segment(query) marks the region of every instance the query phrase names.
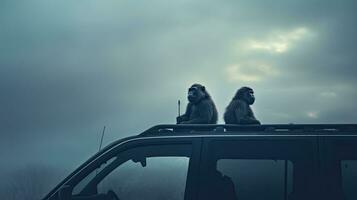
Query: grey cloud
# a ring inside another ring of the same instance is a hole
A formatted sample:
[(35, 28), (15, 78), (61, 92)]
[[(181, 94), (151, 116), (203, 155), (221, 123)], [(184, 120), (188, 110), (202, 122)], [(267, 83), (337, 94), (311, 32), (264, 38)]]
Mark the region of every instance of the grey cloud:
[[(174, 123), (177, 112), (177, 100), (181, 98), (184, 110), (187, 87), (194, 82), (200, 82), (206, 85), (219, 108), (220, 122), (225, 108), (236, 90), (245, 84), (255, 88), (257, 99), (254, 109), (258, 118), (264, 123), (356, 123), (356, 113), (356, 46), (355, 1), (223, 1), (115, 1), (48, 1), (44, 0), (26, 1), (5, 1), (0, 2), (0, 90), (2, 94), (0, 101), (0, 132), (2, 153), (1, 157), (12, 158), (15, 154), (29, 162), (30, 149), (38, 155), (32, 162), (53, 163), (60, 160), (74, 167), (95, 151), (98, 145), (98, 136), (104, 124), (108, 127), (105, 143), (121, 137), (137, 133), (155, 124), (162, 123)], [(317, 34), (314, 38), (297, 42), (284, 55), (253, 51), (246, 53), (234, 50), (236, 43), (248, 39), (263, 40), (275, 31), (288, 32), (299, 27), (305, 27)], [(228, 81), (226, 66), (258, 60), (271, 66), (280, 73), (274, 76), (256, 72), (255, 68), (243, 69), (245, 73), (257, 74), (263, 77), (261, 81)], [(62, 155), (74, 155), (68, 159)], [(22, 148), (15, 149), (16, 144)], [(12, 159), (13, 163), (21, 162)]]

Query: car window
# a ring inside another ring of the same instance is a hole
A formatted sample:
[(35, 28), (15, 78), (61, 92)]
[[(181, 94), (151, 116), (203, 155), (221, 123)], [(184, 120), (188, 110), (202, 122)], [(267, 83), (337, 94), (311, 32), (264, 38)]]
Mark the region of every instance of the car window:
[(325, 170), (327, 174), (325, 176), (327, 180), (328, 185), (328, 189), (333, 197), (333, 199), (353, 200), (357, 199), (357, 192), (356, 188), (357, 182), (357, 139), (352, 136), (350, 137), (330, 137), (326, 138), (326, 142), (327, 148), (325, 152), (326, 163), (324, 167), (328, 170)]
[(185, 191), (189, 164), (191, 160), (192, 148), (191, 144), (155, 145), (134, 147), (123, 151), (110, 157), (97, 168), (89, 173), (78, 182), (74, 187), (72, 194), (72, 199), (110, 199), (115, 196), (122, 200), (145, 199), (149, 200), (154, 199), (172, 199), (183, 200), (185, 196)]
[(314, 161), (314, 145), (312, 140), (301, 141), (285, 140), (211, 140), (208, 149), (209, 154), (207, 166), (209, 179), (206, 180), (208, 183), (202, 199), (218, 199), (241, 200), (256, 200), (269, 199), (280, 200), (311, 199), (314, 194), (313, 184), (315, 179), (314, 172), (316, 172), (316, 164)]
[(357, 184), (357, 160), (341, 160), (341, 170), (342, 182), (342, 186), (344, 193), (345, 199), (348, 200), (357, 199), (357, 192), (356, 188)]
[(189, 161), (189, 157), (149, 157), (146, 162), (146, 166), (144, 168), (140, 163), (136, 163), (131, 160), (127, 161), (119, 166), (111, 173), (99, 184), (98, 191), (100, 193), (105, 193), (110, 190), (112, 190), (123, 200), (132, 200), (143, 199), (152, 200), (161, 199), (184, 200), (184, 195)]
[(112, 158), (108, 160), (105, 162), (103, 162), (101, 166), (95, 170), (93, 171), (80, 181), (73, 189), (72, 194), (74, 195), (78, 195), (91, 180), (102, 170), (116, 159), (116, 157), (112, 157)]
[(241, 199), (273, 199), (275, 200), (284, 199), (284, 197), (292, 194), (293, 174), (293, 163), (288, 160), (278, 160), (256, 159), (219, 159), (217, 162), (217, 170), (224, 176), (229, 177), (234, 185), (235, 195)]

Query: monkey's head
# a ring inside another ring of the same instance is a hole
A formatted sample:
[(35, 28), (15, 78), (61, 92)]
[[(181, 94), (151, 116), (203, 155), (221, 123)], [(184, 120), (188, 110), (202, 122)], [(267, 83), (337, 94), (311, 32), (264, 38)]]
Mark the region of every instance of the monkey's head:
[(203, 85), (197, 84), (193, 84), (188, 90), (188, 95), (187, 97), (189, 102), (195, 104), (199, 103), (201, 100), (206, 98), (209, 97), (208, 93), (206, 91), (205, 87)]
[(249, 104), (250, 105), (252, 105), (255, 101), (254, 93), (253, 89), (252, 89), (248, 87), (243, 87), (239, 89), (236, 93), (236, 94), (233, 99), (236, 100), (242, 100)]

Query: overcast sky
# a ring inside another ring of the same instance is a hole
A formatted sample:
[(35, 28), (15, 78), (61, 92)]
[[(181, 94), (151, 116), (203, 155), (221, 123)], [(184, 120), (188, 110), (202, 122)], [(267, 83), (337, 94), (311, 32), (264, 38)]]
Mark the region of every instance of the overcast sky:
[(106, 126), (105, 145), (118, 138), (139, 133), (154, 125), (164, 123), (175, 123), (178, 98), (185, 106), (187, 88), (194, 83), (204, 84), (216, 103), (219, 113), (219, 123), (223, 122), (222, 118), (224, 110), (238, 88), (248, 85), (255, 90), (256, 102), (253, 106), (256, 117), (264, 124), (279, 123), (357, 123), (357, 65), (357, 24), (356, 1), (350, 0), (335, 1), (317, 0), (225, 0), (221, 1), (205, 0), (144, 0), (140, 1), (126, 0), (18, 0), (0, 0), (0, 158), (9, 162), (0, 167), (4, 173), (24, 166), (41, 164), (56, 167), (64, 165), (71, 170), (84, 161), (98, 149), (101, 129)]

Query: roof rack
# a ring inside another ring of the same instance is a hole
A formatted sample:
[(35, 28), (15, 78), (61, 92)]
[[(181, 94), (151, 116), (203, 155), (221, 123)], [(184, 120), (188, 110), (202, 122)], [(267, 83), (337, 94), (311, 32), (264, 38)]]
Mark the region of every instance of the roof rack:
[(265, 131), (274, 132), (305, 132), (328, 131), (334, 132), (339, 131), (357, 131), (357, 124), (275, 124), (253, 125), (249, 125), (217, 124), (160, 124), (152, 127), (140, 134), (140, 136), (148, 136), (165, 134), (172, 133), (186, 134), (202, 132), (210, 134), (211, 133), (241, 132), (267, 132)]

